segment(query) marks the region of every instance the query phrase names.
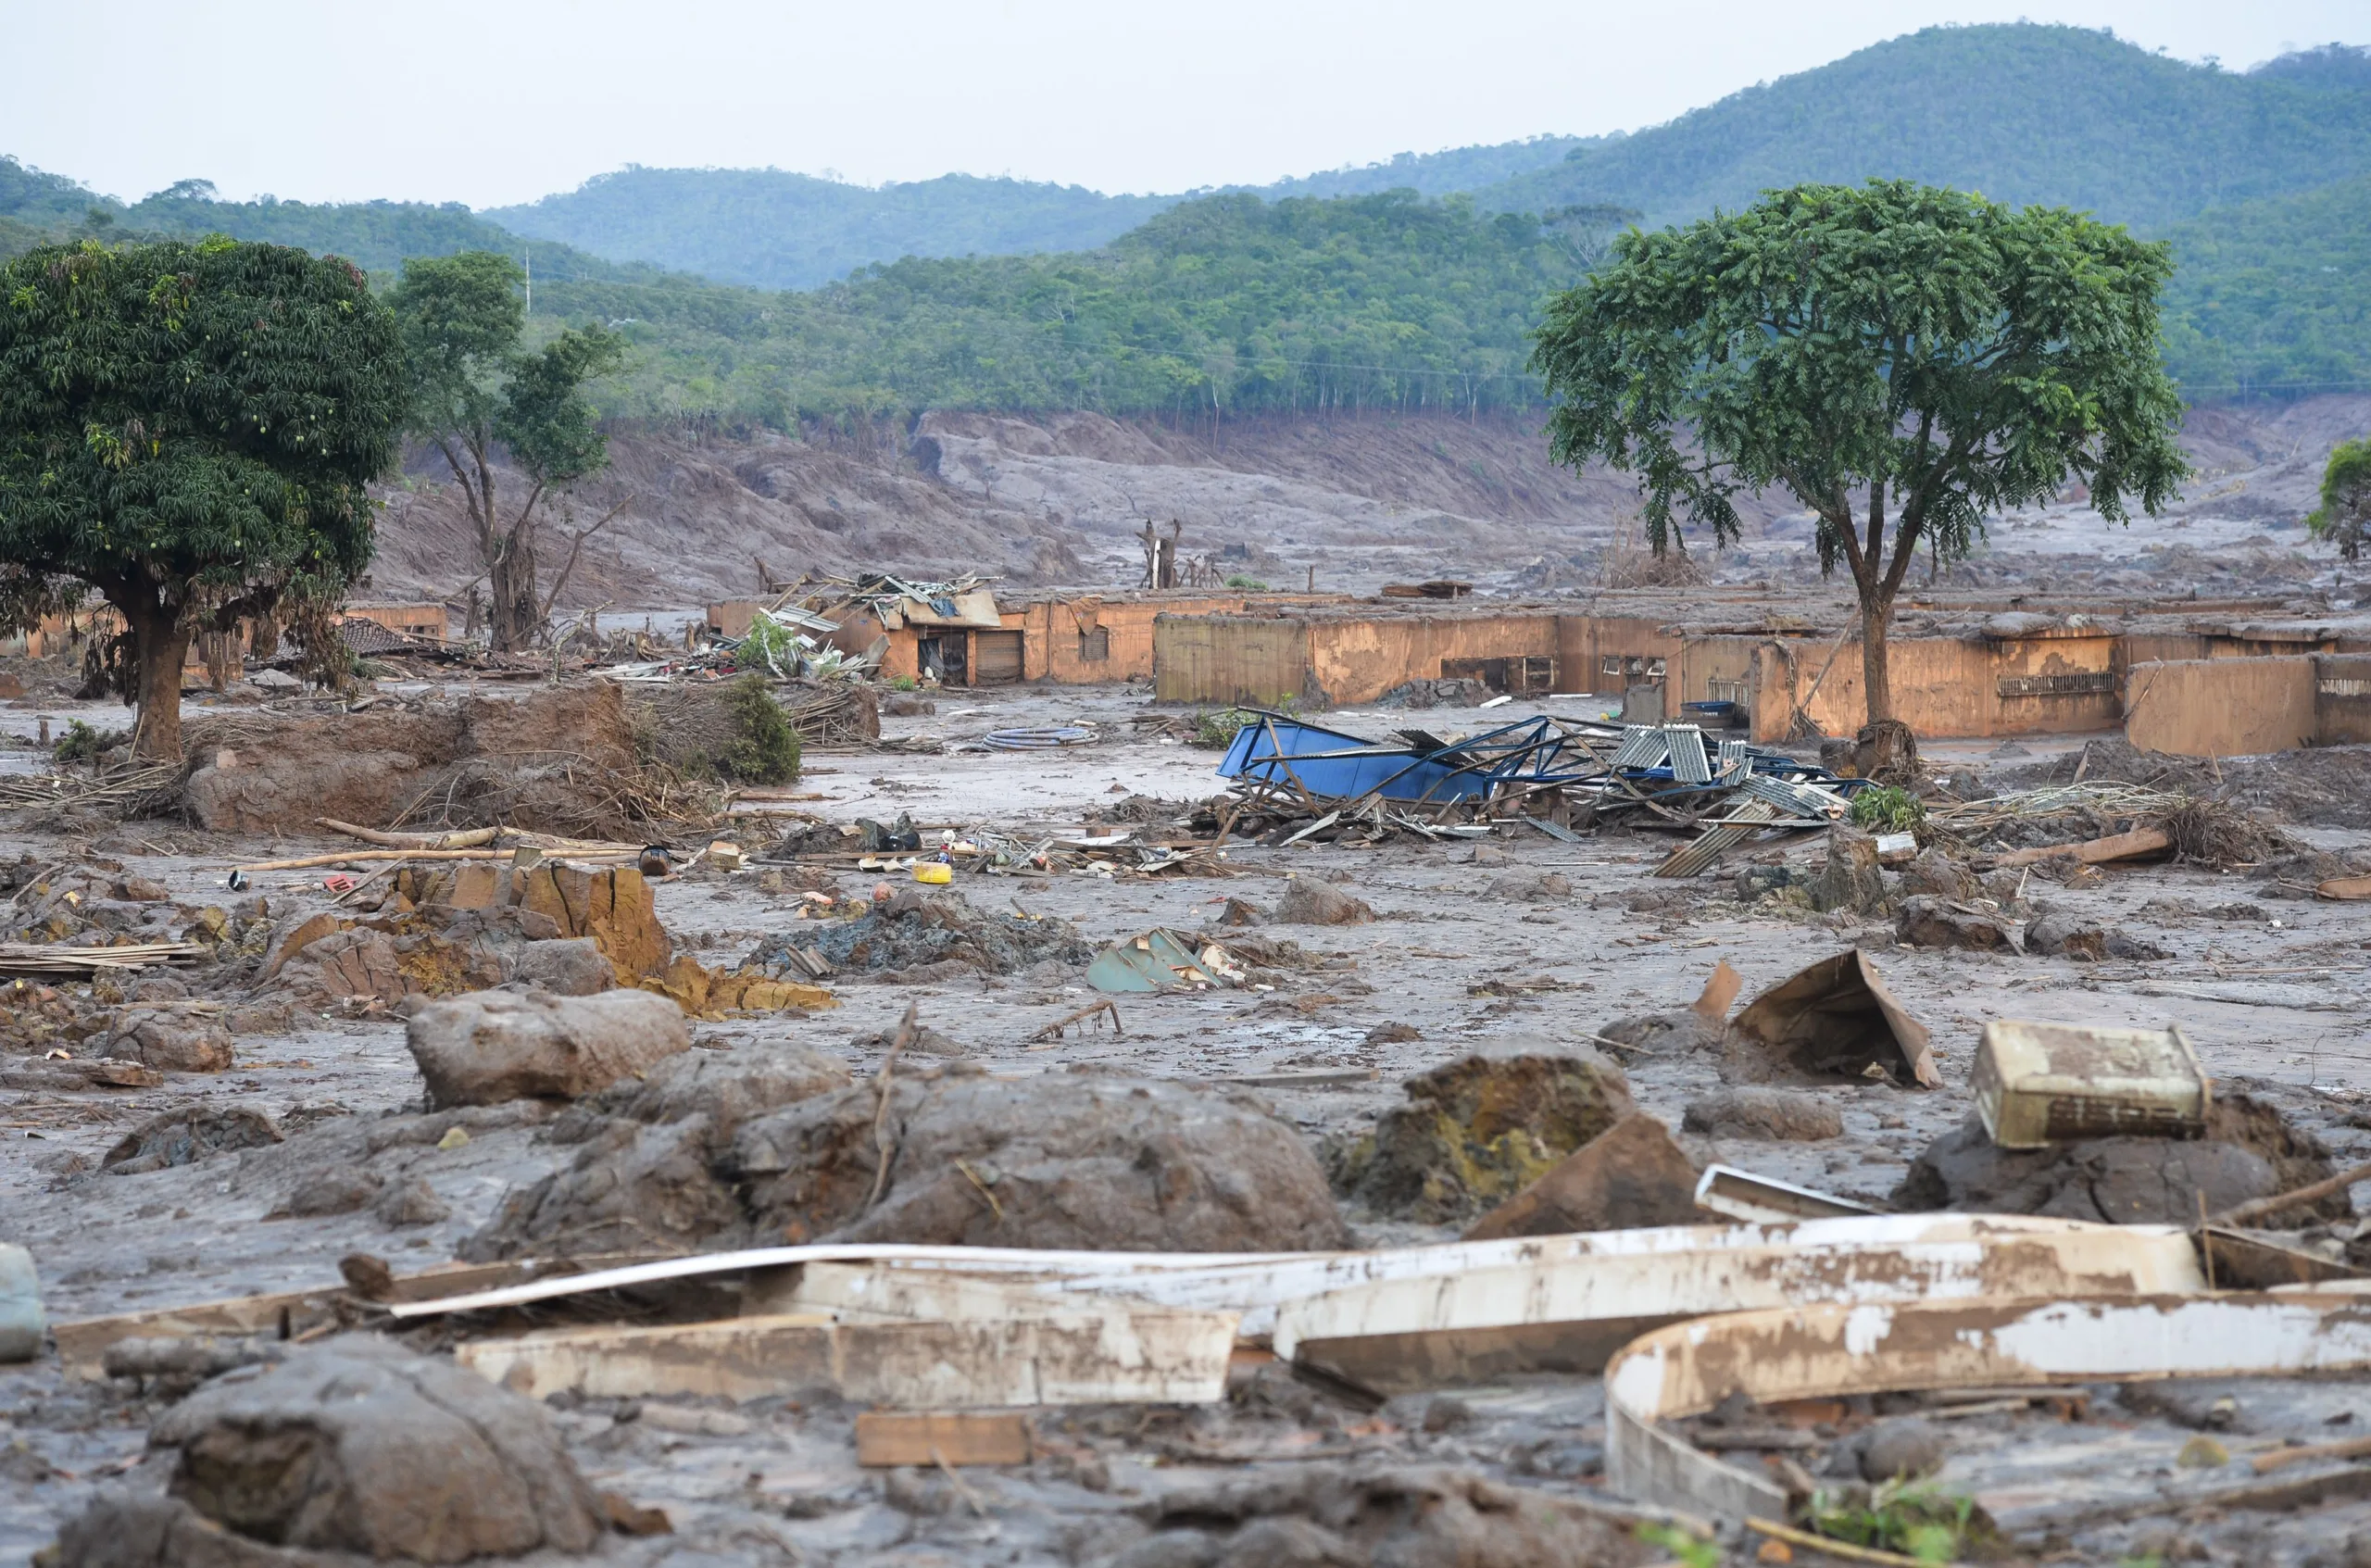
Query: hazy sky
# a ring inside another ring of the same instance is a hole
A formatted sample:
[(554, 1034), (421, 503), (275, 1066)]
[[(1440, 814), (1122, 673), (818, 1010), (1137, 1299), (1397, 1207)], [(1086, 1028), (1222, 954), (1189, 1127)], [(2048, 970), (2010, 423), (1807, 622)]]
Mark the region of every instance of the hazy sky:
[(210, 178), (231, 197), (456, 199), (478, 207), (533, 198), (622, 165), (772, 166), (874, 183), (960, 171), (1075, 182), (1109, 191), (1169, 191), (1273, 178), (1452, 145), (1637, 128), (1930, 22), (2035, 19), (2107, 28), (2150, 48), (2240, 69), (2293, 47), (2371, 41), (2371, 9), (2360, 0), (2107, 0), (2053, 6), (1875, 4), (1853, 0), (1632, 0), (1617, 5), (1528, 0), (1259, 0), (1148, 6), (1081, 0), (904, 0), (904, 4), (445, 0), (371, 7), (285, 0), (0, 0), (0, 31), (17, 62), (0, 103), (0, 151), (131, 199), (186, 177)]

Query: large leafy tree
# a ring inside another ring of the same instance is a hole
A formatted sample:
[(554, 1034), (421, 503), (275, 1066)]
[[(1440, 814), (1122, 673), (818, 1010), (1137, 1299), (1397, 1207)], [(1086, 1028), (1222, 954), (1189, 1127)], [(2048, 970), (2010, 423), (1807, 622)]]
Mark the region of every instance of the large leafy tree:
[(2180, 401), (2160, 361), (2158, 297), (2173, 268), (2166, 249), (2064, 209), (2012, 208), (1969, 194), (1875, 180), (1862, 187), (1808, 185), (1769, 194), (1749, 209), (1653, 233), (1631, 232), (1587, 282), (1552, 301), (1532, 363), (1548, 380), (1551, 455), (1574, 467), (1596, 458), (1638, 475), (1653, 548), (1685, 547), (1682, 526), (1693, 523), (1725, 545), (1739, 534), (1734, 497), (1776, 486), (1813, 512), (1823, 571), (1849, 570), (1859, 600), (1868, 717), (1892, 719), (1885, 635), (1898, 593), (1921, 546), (1955, 559), (1980, 540), (1988, 514), (2050, 500), (2078, 478), (2103, 518), (2123, 523), (2134, 505), (2154, 515), (2188, 471), (2175, 438)]
[(394, 461), (405, 401), (395, 323), (351, 264), (291, 248), (211, 238), (195, 243), (36, 247), (0, 269), (0, 562), (6, 563), (6, 604), (22, 613), (54, 602), (62, 583), (94, 586), (127, 621), (137, 716), (135, 754), (153, 760), (179, 758), (181, 678), (191, 636), (267, 611), (291, 588), (332, 593), (368, 562), (373, 543), (367, 483)]
[[(464, 498), (490, 600), (489, 641), (497, 652), (527, 647), (546, 623), (551, 600), (538, 597), (538, 537), (542, 502), (606, 465), (608, 449), (583, 385), (615, 367), (622, 354), (619, 340), (597, 326), (562, 332), (538, 352), (521, 348), (525, 320), (519, 263), (498, 253), (465, 252), (452, 257), (409, 260), (389, 300), (401, 325), (411, 371), (409, 429), (440, 454)], [(500, 464), (505, 456), (525, 480), (525, 494), (508, 506), (501, 495)]]
[(2321, 488), (2321, 506), (2306, 520), (2313, 535), (2334, 543), (2344, 559), (2358, 560), (2371, 533), (2371, 437), (2339, 444), (2328, 459)]

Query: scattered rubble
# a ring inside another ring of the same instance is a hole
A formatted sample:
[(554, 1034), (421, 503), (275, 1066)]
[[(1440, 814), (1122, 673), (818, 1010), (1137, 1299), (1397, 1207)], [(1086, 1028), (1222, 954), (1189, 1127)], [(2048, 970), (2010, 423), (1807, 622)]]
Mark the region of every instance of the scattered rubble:
[(1661, 1122), (1642, 1112), (1632, 1111), (1560, 1161), (1516, 1196), (1489, 1211), (1465, 1232), (1466, 1240), (1684, 1224), (1697, 1218), (1694, 1192), (1699, 1173)]

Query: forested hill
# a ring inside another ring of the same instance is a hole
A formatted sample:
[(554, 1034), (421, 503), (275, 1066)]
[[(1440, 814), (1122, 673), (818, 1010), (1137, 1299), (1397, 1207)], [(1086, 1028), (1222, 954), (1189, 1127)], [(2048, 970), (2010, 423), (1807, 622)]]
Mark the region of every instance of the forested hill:
[[(1081, 187), (960, 175), (870, 188), (772, 169), (631, 169), (589, 180), (579, 190), (483, 214), (521, 235), (561, 243), (615, 260), (639, 259), (721, 281), (774, 288), (812, 288), (871, 263), (900, 258), (1083, 251), (1107, 244), (1188, 195), (1109, 195)], [(1369, 194), (1401, 188), (1434, 196), (1470, 190), (1549, 166), (1582, 142), (1571, 137), (1538, 137), (1527, 141), (1416, 155), (1242, 189), (1265, 197)]]
[(2073, 206), (2154, 235), (2207, 208), (2292, 193), (2371, 169), (2371, 56), (2353, 48), (2293, 55), (2245, 74), (2185, 64), (2089, 30), (2017, 23), (1926, 30), (1744, 92), (1631, 137), (1575, 148), (1556, 165), (1477, 192), (1486, 207), (1537, 211), (1569, 203), (1614, 202), (1644, 210), (1651, 225), (1749, 204), (1761, 190), (1812, 181), (1854, 182), (1880, 174), (1979, 191), (1999, 201)]

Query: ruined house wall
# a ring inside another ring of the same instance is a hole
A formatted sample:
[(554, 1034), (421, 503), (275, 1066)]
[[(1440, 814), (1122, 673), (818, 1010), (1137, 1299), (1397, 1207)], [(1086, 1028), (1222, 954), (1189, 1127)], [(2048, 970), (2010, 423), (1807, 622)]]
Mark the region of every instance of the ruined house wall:
[(2132, 666), (2127, 682), (2126, 738), (2137, 749), (2200, 757), (2255, 755), (2298, 747), (2312, 742), (2316, 733), (2316, 659), (2307, 656), (2251, 659), (2228, 658), (2142, 663)]
[[(1310, 622), (1311, 663), (1317, 686), (1334, 706), (1353, 706), (1370, 702), (1409, 680), (1439, 678), (1462, 671), (1449, 667), (1462, 662), (1557, 658), (1557, 616), (1541, 610), (1498, 615), (1407, 616), (1371, 619), (1313, 621)], [(1556, 689), (1552, 671), (1541, 691)]]
[(2371, 745), (2371, 654), (2338, 654), (2318, 656), (2315, 662), (2315, 742), (2321, 745)]
[(1164, 615), (1157, 616), (1154, 627), (1156, 696), (1162, 701), (1274, 706), (1283, 701), (1303, 701), (1312, 686), (1308, 621), (1296, 619)]

